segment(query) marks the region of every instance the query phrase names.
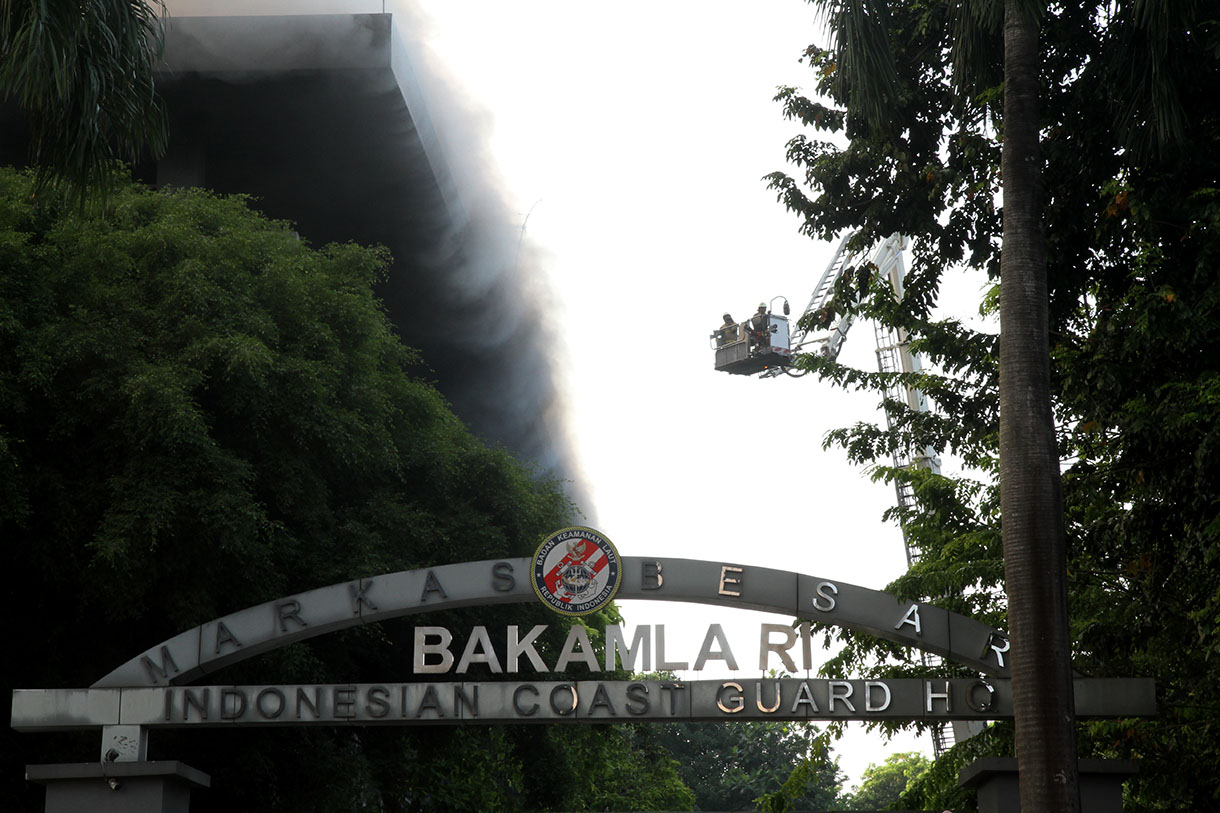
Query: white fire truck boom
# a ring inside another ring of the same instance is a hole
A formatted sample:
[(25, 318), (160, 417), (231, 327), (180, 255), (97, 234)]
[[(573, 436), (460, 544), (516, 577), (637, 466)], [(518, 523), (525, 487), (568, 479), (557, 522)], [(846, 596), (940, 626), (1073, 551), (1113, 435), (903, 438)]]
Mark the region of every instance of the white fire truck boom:
[[(796, 353), (817, 353), (833, 360), (838, 357), (855, 317), (849, 312), (835, 319), (829, 307), (837, 290), (849, 290), (855, 306), (865, 297), (870, 286), (885, 283), (897, 299), (903, 297), (905, 273), (902, 253), (908, 241), (897, 233), (886, 239), (871, 253), (847, 248), (854, 234), (842, 239), (791, 333), (787, 315), (774, 314), (765, 304), (760, 304), (759, 313), (746, 322), (736, 323), (729, 320), (711, 335), (716, 347), (715, 369), (730, 373), (773, 377), (782, 373), (797, 377), (805, 373), (791, 368)], [(909, 336), (879, 324), (875, 326), (877, 366), (881, 373), (919, 373), (922, 368), (920, 358), (909, 350)], [(886, 397), (904, 402), (912, 411), (929, 412), (927, 397), (910, 382), (893, 378)], [(919, 467), (939, 474), (939, 461), (931, 447), (894, 453), (893, 463), (896, 468)], [(910, 484), (896, 483), (898, 505), (906, 509), (913, 501)], [(906, 545), (908, 565), (918, 560), (918, 550)]]
[[(716, 349), (715, 370), (768, 378), (780, 375), (799, 376), (805, 372), (792, 369), (795, 353), (815, 353), (836, 360), (855, 318), (850, 312), (835, 318), (829, 306), (838, 290), (850, 291), (852, 309), (866, 296), (871, 285), (885, 283), (897, 299), (903, 297), (905, 272), (902, 253), (908, 241), (898, 233), (884, 240), (868, 257), (868, 252), (848, 249), (853, 233), (842, 239), (794, 328), (789, 332), (787, 300), (782, 317), (761, 306), (753, 321), (734, 323), (728, 319), (712, 336)], [(920, 357), (909, 350), (909, 336), (879, 323), (875, 325), (877, 365), (881, 373), (916, 373), (922, 370)], [(921, 468), (940, 474), (940, 462), (932, 448), (896, 450), (892, 458), (895, 468)], [(886, 397), (904, 402), (912, 411), (930, 412), (926, 396), (911, 383), (894, 378), (888, 387)], [(939, 755), (956, 739), (964, 739), (977, 733), (978, 728), (963, 724), (933, 727), (933, 750)], [(903, 509), (914, 506), (912, 485), (895, 480), (897, 503)], [(919, 551), (903, 533), (908, 567), (919, 559)], [(924, 654), (925, 666), (940, 662), (936, 656)], [(894, 423), (887, 412), (887, 423), (892, 431)]]
[[(896, 295), (901, 298), (904, 270), (902, 259), (902, 251), (906, 244), (905, 238), (896, 234), (881, 242), (869, 262), (866, 251), (849, 251), (848, 244), (854, 235), (850, 234), (841, 240), (831, 260), (814, 290), (798, 324), (804, 323), (810, 325), (808, 329), (797, 328), (793, 335), (792, 352), (816, 352), (833, 359), (837, 358), (854, 319), (852, 313), (845, 314), (832, 324), (828, 308), (841, 279), (847, 276), (855, 293), (853, 305), (858, 303), (864, 297), (866, 288), (857, 281), (861, 278), (872, 280), (887, 279)], [(828, 315), (824, 323), (818, 319), (823, 314)]]

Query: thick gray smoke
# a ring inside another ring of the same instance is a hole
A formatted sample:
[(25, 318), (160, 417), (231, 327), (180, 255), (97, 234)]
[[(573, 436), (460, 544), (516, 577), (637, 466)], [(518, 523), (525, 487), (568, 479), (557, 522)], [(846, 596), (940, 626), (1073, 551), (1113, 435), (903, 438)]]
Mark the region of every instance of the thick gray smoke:
[(569, 495), (591, 521), (592, 511), (566, 430), (563, 400), (556, 384), (556, 324), (544, 275), (528, 246), (521, 246), (521, 214), (509, 211), (485, 155), (486, 125), (424, 60), (417, 22), (397, 8), (392, 36), (388, 16), (171, 18), (165, 54), (169, 68), (160, 86), (171, 122), (171, 149), (155, 169), (157, 183), (199, 184), (224, 192), (251, 192), (267, 215), (291, 220), (313, 245), (345, 240), (384, 244), (395, 260), (382, 292), (389, 314), (406, 342), (422, 351), (426, 370), (463, 420), (479, 435), (568, 483)]

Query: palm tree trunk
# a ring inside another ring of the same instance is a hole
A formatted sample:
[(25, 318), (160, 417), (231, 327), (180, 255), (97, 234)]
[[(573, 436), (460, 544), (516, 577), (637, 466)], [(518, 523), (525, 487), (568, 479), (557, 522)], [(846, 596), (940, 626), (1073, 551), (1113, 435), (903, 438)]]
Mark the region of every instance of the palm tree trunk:
[(1003, 193), (1003, 238), (1001, 263), (1000, 420), (1000, 475), (1002, 527), (1012, 660), (1012, 683), (1022, 810), (1029, 812), (1080, 811), (1067, 614), (1065, 536), (1059, 464), (1050, 399), (1046, 265), (1041, 209), (1043, 197), (1039, 145), (1039, 24), (1028, 0), (1006, 0), (1002, 171)]

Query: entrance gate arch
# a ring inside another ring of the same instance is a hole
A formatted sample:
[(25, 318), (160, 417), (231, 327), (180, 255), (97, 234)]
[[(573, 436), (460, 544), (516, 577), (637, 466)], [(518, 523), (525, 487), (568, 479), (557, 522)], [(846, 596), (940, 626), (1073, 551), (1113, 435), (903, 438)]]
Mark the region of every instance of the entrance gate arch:
[[(374, 725), (776, 720), (986, 720), (1012, 717), (1007, 638), (1003, 631), (930, 605), (832, 579), (761, 567), (679, 558), (622, 557), (617, 600), (677, 601), (772, 612), (870, 634), (901, 645), (921, 648), (982, 673), (982, 679), (831, 680), (795, 677), (722, 680), (529, 680), (251, 686), (196, 684), (226, 666), (291, 643), (362, 624), (462, 607), (536, 602), (529, 558), (485, 560), (402, 571), (343, 582), (260, 604), (195, 626), (138, 654), (84, 689), (18, 689), (12, 695), (11, 726), (20, 731), (102, 729), (101, 762), (27, 767), (27, 778), (47, 783), (47, 809), (94, 809), (117, 802), (92, 783), (102, 777), (111, 790), (131, 781), (142, 790), (135, 798), (176, 800), (104, 809), (186, 813), (190, 787), (208, 786), (208, 776), (178, 762), (147, 762), (147, 732), (157, 727), (315, 725)], [(1129, 717), (1155, 715), (1155, 687), (1151, 679), (1076, 680), (1075, 698), (1077, 717)], [(641, 641), (639, 625), (632, 643), (625, 643), (620, 627), (607, 627), (603, 656), (606, 671), (614, 671), (617, 657), (632, 669)], [(555, 670), (576, 659), (599, 671), (584, 626), (573, 624)], [(769, 656), (792, 647), (795, 633), (786, 625), (762, 625), (759, 674), (765, 674)], [(531, 646), (542, 624), (523, 635), (509, 626), (505, 650), (508, 658), (526, 656), (539, 672), (548, 671)], [(492, 672), (501, 671), (485, 628), (475, 626), (462, 659), (486, 663)], [(416, 627), (416, 672), (444, 673), (454, 661), (451, 654), (429, 669), (419, 652), (429, 630), (443, 639), (450, 632), (440, 627)], [(719, 658), (729, 649), (719, 625), (711, 624), (695, 671), (708, 652)], [(658, 662), (663, 648), (663, 627), (656, 628)], [(767, 636), (786, 632), (786, 640), (772, 645)]]
[[(643, 721), (648, 720), (841, 719), (998, 719), (1012, 716), (1005, 632), (943, 609), (833, 579), (756, 566), (677, 558), (621, 557), (622, 582), (616, 599), (674, 601), (768, 611), (867, 633), (898, 644), (921, 648), (984, 674), (984, 679), (827, 680), (795, 677), (736, 680), (648, 681), (586, 680), (482, 681), (270, 686), (194, 685), (223, 667), (288, 644), (361, 624), (461, 607), (514, 604), (537, 601), (529, 579), (529, 558), (493, 559), (402, 571), (343, 582), (260, 604), (193, 627), (138, 654), (85, 689), (32, 689), (13, 692), (12, 727), (24, 731), (102, 728), (104, 753), (119, 761), (143, 759), (149, 728), (190, 726)], [(1144, 679), (1077, 680), (1077, 709), (1079, 717), (1138, 716), (1155, 713), (1154, 682)], [(521, 655), (531, 648), (528, 635), (511, 641)], [(606, 635), (625, 648), (620, 631)], [(615, 652), (605, 653), (608, 669), (613, 669)]]
[[(331, 585), (257, 605), (202, 624), (155, 645), (93, 683), (95, 689), (163, 686), (190, 683), (223, 667), (285, 645), (338, 630), (399, 617), (463, 607), (537, 602), (529, 581), (529, 558), (475, 561), (395, 572)], [(920, 648), (997, 678), (1009, 676), (1006, 633), (975, 620), (927, 604), (900, 600), (893, 595), (832, 579), (761, 567), (690, 559), (623, 557), (623, 581), (615, 600), (650, 600), (694, 603), (779, 613), (866, 633), (906, 646)]]

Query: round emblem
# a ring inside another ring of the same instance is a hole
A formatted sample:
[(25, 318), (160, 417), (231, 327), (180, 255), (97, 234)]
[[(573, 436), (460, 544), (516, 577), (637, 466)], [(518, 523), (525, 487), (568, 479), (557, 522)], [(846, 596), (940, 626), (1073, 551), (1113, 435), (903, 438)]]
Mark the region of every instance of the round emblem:
[(535, 592), (542, 601), (555, 611), (566, 615), (579, 616), (594, 612), (611, 602), (618, 590), (621, 582), (620, 560), (614, 545), (600, 533), (590, 528), (575, 526), (555, 532), (542, 541), (534, 556), (532, 570), (532, 581)]

